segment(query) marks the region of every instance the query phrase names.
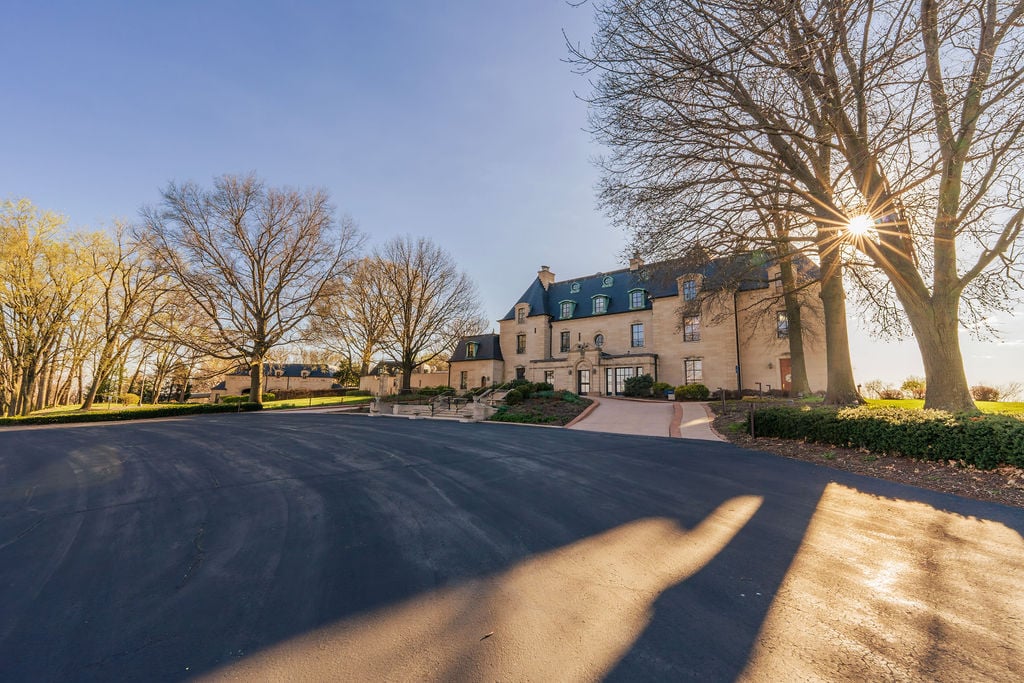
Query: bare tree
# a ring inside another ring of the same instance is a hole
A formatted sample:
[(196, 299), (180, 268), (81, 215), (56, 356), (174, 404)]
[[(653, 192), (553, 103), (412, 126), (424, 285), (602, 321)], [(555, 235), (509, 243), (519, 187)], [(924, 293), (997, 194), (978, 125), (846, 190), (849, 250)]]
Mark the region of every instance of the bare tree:
[(353, 269), (351, 276), (342, 286), (318, 303), (310, 322), (309, 337), (346, 360), (347, 365), (358, 372), (358, 376), (367, 375), (374, 355), (380, 348), (386, 329), (389, 314), (384, 302), (374, 287), (373, 275), (376, 262), (368, 258), (359, 260)]
[[(607, 0), (598, 9), (599, 31), (589, 54), (576, 50), (577, 62), (598, 72), (594, 101), (597, 135), (613, 148), (606, 196), (617, 202), (622, 219), (650, 218), (655, 233), (682, 218), (703, 224), (683, 233), (733, 226), (768, 182), (780, 177), (815, 230), (809, 237), (820, 257), (831, 388), (835, 368), (852, 380), (847, 352), (844, 295), (839, 277), (845, 256), (855, 252), (886, 278), (916, 337), (926, 369), (928, 408), (974, 409), (964, 373), (958, 338), (962, 312), (974, 323), (987, 308), (1003, 306), (1019, 288), (1021, 231), (1024, 220), (1024, 187), (1018, 177), (1024, 143), (1024, 1), (992, 0), (981, 5), (943, 0), (871, 0), (804, 2), (781, 0)], [(849, 229), (850, 218), (865, 213), (875, 225), (863, 234)], [(887, 296), (871, 293), (873, 301), (887, 303)]]
[(89, 294), (90, 274), (83, 261), (82, 254), (87, 251), (86, 235), (64, 233), (64, 218), (49, 212), (41, 212), (26, 200), (0, 203), (0, 407), (9, 415), (24, 415), (42, 406), (47, 399), (47, 386), (67, 332), (77, 313), (82, 311)]
[(89, 261), (95, 282), (95, 310), (98, 316), (100, 341), (91, 381), (80, 410), (87, 411), (91, 409), (100, 386), (115, 368), (123, 363), (132, 344), (145, 335), (154, 318), (166, 304), (165, 288), (161, 281), (165, 276), (147, 260), (141, 243), (131, 238), (125, 226), (116, 225), (111, 239), (101, 238), (89, 252)]
[(414, 239), (408, 236), (393, 239), (374, 252), (369, 270), (367, 295), (382, 303), (385, 311), (385, 332), (380, 345), (399, 361), (403, 374), (402, 391), (410, 390), (412, 372), (418, 367), (435, 359), (448, 357), (461, 337), (482, 332), (486, 325), (475, 286), (466, 274), (459, 271), (451, 255), (426, 238)]
[(168, 185), (159, 207), (144, 210), (146, 236), (156, 259), (176, 280), (189, 303), (206, 323), (206, 332), (183, 341), (212, 358), (244, 362), (250, 368), (250, 400), (262, 403), (263, 363), (274, 347), (294, 341), (309, 313), (333, 283), (346, 275), (361, 244), (361, 237), (351, 220), (336, 221), (326, 191), (268, 188), (252, 174), (244, 177), (224, 176), (215, 180), (212, 189), (204, 189), (192, 183)]

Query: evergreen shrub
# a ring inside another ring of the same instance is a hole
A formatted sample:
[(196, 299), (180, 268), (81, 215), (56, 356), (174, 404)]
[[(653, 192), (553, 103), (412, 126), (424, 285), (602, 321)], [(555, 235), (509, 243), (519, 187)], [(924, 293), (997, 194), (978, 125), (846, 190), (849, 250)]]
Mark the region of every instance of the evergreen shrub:
[(1024, 466), (1024, 420), (1016, 416), (966, 413), (952, 414), (944, 411), (895, 408), (872, 409), (863, 407), (838, 409), (773, 406), (757, 410), (754, 414), (756, 435), (798, 439), (844, 447), (863, 448), (873, 452), (930, 460), (954, 460), (983, 469), (990, 469), (1003, 465)]
[(637, 376), (628, 378), (625, 381), (624, 395), (632, 397), (645, 397), (650, 396), (654, 382), (653, 378), (649, 373)]

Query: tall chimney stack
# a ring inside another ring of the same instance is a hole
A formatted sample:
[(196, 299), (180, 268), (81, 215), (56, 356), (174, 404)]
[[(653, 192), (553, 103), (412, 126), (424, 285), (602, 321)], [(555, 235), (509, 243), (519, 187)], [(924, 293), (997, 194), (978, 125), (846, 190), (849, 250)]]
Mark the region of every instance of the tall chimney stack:
[(633, 256), (629, 259), (629, 268), (631, 272), (635, 272), (643, 268), (644, 262), (642, 258), (640, 257), (639, 252), (634, 252)]
[(555, 274), (550, 271), (548, 265), (542, 265), (538, 273), (538, 278), (546, 291), (555, 280)]

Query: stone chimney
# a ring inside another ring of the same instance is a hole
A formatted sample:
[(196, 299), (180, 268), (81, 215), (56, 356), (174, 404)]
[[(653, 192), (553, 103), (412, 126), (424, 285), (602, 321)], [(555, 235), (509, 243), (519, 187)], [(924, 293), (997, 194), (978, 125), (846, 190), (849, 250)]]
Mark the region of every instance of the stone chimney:
[(636, 251), (629, 261), (629, 268), (631, 272), (635, 272), (643, 268), (644, 264), (643, 260), (640, 256)]
[(548, 265), (542, 265), (538, 273), (538, 278), (546, 291), (555, 280), (555, 274), (550, 271)]

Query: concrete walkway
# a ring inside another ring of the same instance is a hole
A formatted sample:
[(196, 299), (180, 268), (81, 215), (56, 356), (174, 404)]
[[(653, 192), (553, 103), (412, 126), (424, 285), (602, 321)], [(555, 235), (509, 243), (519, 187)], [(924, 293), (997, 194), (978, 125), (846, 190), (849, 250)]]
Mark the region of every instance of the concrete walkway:
[(621, 399), (608, 397), (592, 398), (599, 405), (582, 420), (567, 428), (571, 429), (598, 432), (633, 435), (663, 436), (714, 441), (723, 440), (711, 430), (709, 413), (705, 403), (683, 402), (676, 403)]

